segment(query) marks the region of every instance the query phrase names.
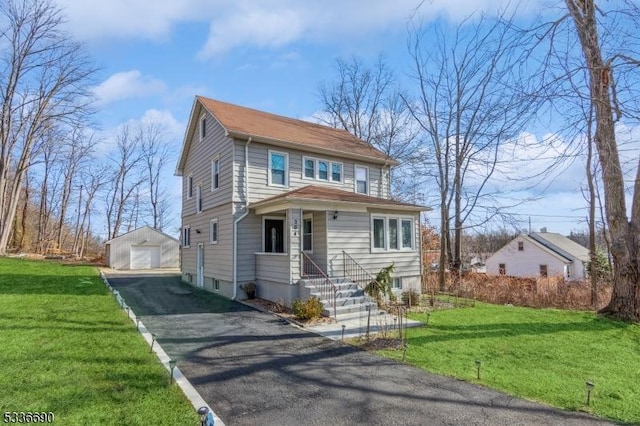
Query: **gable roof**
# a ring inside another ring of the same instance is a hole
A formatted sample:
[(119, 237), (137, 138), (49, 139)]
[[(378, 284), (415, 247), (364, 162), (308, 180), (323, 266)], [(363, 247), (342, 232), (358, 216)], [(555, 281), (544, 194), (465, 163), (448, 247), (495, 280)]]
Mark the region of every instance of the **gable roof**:
[(280, 194), (253, 203), (249, 205), (250, 210), (258, 208), (267, 209), (270, 207), (277, 209), (283, 208), (287, 205), (293, 205), (322, 203), (326, 210), (333, 210), (339, 208), (356, 208), (362, 210), (372, 207), (415, 212), (432, 210), (431, 208), (424, 206), (365, 195), (328, 187), (312, 185), (310, 185)]
[(302, 120), (290, 118), (199, 96), (196, 96), (189, 121), (176, 174), (181, 176), (192, 136), (196, 130), (199, 115), (202, 108), (209, 112), (225, 130), (227, 136), (239, 139), (256, 141), (308, 151), (364, 160), (380, 164), (397, 165), (397, 161), (346, 131)]
[(166, 237), (177, 242), (180, 242), (177, 239), (165, 233), (158, 230), (147, 225), (144, 226), (136, 229), (135, 229), (124, 234), (119, 235), (109, 240), (105, 241), (104, 245), (105, 244), (109, 244), (116, 240), (128, 235), (138, 232), (144, 229), (147, 229)]
[(588, 249), (566, 237), (557, 233), (548, 233), (550, 232), (539, 233), (532, 232), (528, 236), (535, 241), (556, 253), (570, 260), (577, 259), (584, 262), (588, 262), (590, 258)]

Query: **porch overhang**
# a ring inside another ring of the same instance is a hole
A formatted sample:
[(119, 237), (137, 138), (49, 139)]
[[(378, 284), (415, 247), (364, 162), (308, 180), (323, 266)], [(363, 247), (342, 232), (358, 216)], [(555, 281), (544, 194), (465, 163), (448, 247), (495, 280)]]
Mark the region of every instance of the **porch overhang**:
[(327, 211), (360, 212), (365, 213), (373, 209), (381, 209), (415, 213), (432, 210), (429, 207), (368, 196), (331, 188), (310, 185), (253, 203), (249, 206), (257, 215), (262, 215), (294, 208), (300, 208), (304, 210)]

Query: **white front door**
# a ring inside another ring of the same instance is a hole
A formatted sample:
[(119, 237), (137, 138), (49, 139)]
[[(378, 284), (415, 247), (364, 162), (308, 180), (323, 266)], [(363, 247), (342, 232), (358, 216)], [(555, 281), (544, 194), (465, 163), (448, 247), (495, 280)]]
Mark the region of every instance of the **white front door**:
[(197, 247), (197, 279), (196, 283), (198, 287), (202, 288), (204, 285), (204, 244), (200, 243)]

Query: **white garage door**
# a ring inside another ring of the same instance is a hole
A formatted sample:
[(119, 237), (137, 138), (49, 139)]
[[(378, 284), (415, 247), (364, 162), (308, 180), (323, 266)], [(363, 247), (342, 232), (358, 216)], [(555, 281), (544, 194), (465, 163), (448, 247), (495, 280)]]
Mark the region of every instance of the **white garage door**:
[(159, 268), (161, 264), (160, 259), (160, 246), (150, 246), (147, 245), (143, 246), (131, 246), (130, 255), (130, 269), (144, 269)]

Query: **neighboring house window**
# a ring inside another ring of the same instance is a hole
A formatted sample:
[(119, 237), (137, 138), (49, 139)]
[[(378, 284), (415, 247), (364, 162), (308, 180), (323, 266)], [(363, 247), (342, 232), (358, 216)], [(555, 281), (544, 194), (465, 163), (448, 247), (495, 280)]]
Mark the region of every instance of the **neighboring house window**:
[(220, 289), (220, 283), (219, 279), (213, 278), (213, 290), (215, 291), (219, 291)]
[(202, 212), (202, 204), (201, 187), (199, 184), (196, 188), (196, 212), (198, 213)]
[(308, 252), (312, 252), (313, 226), (312, 217), (307, 217), (309, 218), (304, 218), (303, 223), (303, 251)]
[(519, 241), (518, 244), (518, 251), (524, 251), (524, 243), (521, 241)]
[(220, 162), (218, 157), (217, 157), (212, 160), (211, 167), (211, 187), (213, 191), (219, 187), (219, 164)]
[(200, 140), (203, 140), (206, 136), (206, 117), (202, 117), (200, 123)]
[(499, 275), (506, 275), (506, 264), (501, 264), (503, 263), (499, 264)]
[(327, 160), (303, 157), (303, 177), (306, 179), (311, 179), (341, 183), (342, 181), (342, 170), (343, 166), (342, 163), (334, 162)]
[(184, 226), (182, 232), (182, 246), (186, 248), (190, 247), (190, 226)]
[(364, 194), (368, 194), (369, 190), (368, 185), (368, 168), (361, 166), (355, 166), (355, 185), (356, 193)]
[(539, 272), (541, 277), (546, 277), (548, 276), (548, 272), (547, 265), (539, 265)]
[(264, 233), (263, 231), (264, 239), (264, 253), (285, 253), (284, 238), (284, 219), (273, 219), (265, 218), (263, 223)]
[(190, 174), (187, 178), (187, 197), (188, 199), (192, 198), (193, 194), (193, 176), (191, 175)]
[(371, 230), (372, 236), (372, 248), (384, 250), (410, 250), (414, 248), (414, 234), (413, 219), (409, 218), (380, 216), (372, 217), (372, 226)]
[(217, 218), (210, 220), (210, 243), (213, 244), (217, 244), (218, 242), (218, 220)]
[(288, 182), (287, 180), (288, 170), (288, 154), (274, 151), (269, 151), (269, 185), (287, 186)]
[(394, 277), (392, 281), (392, 289), (402, 289), (402, 278), (400, 277)]

